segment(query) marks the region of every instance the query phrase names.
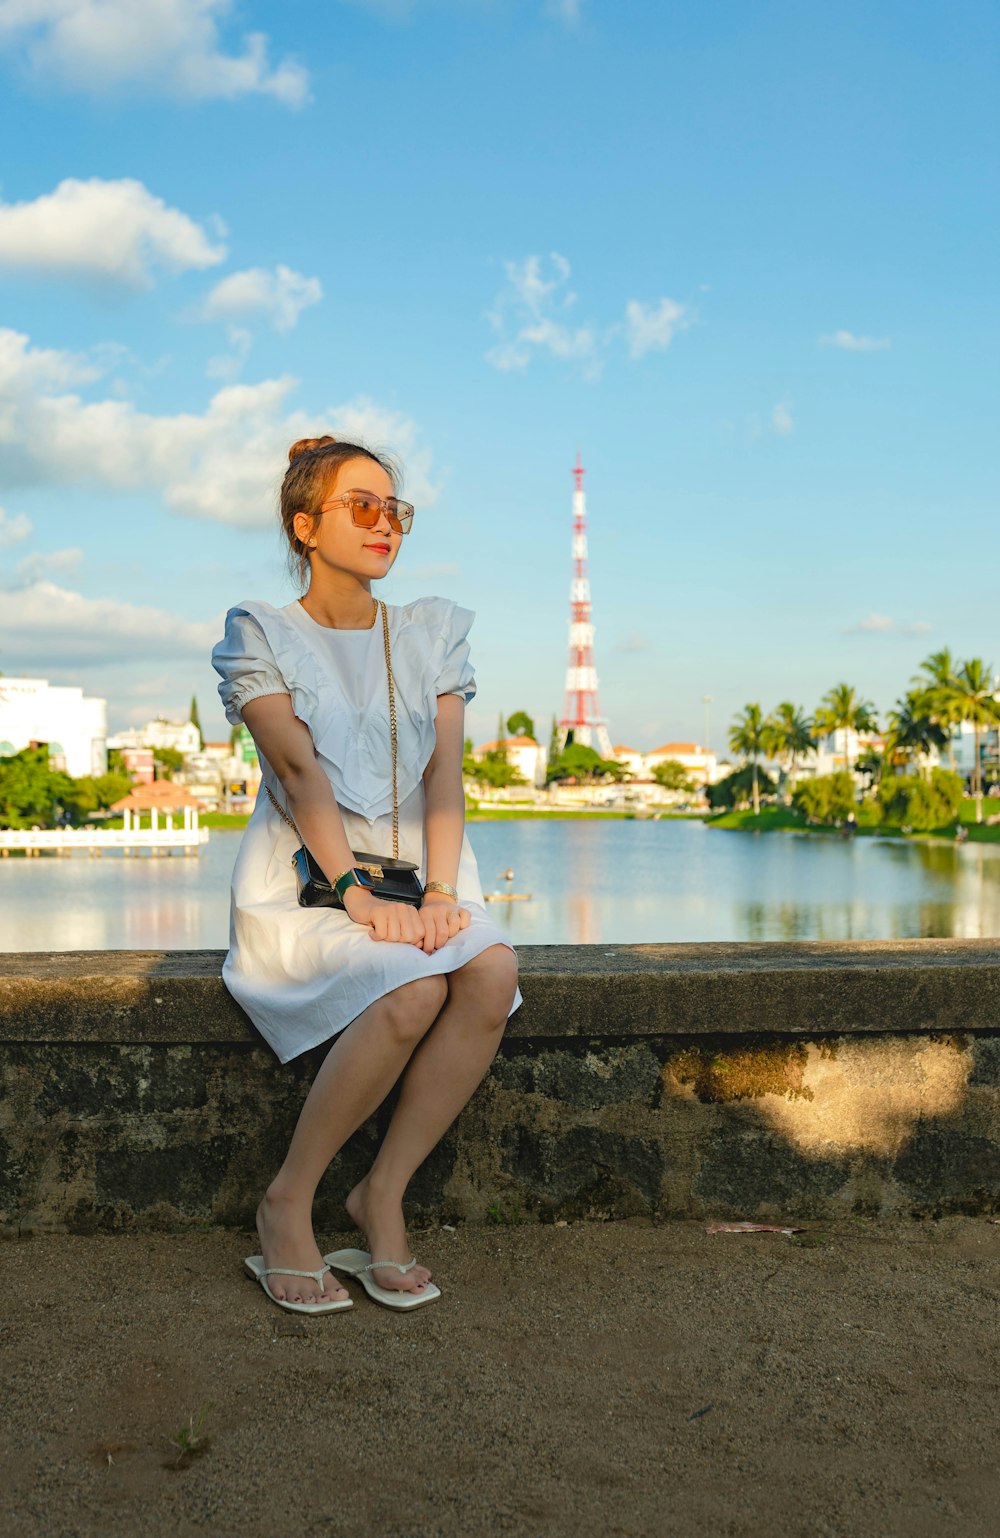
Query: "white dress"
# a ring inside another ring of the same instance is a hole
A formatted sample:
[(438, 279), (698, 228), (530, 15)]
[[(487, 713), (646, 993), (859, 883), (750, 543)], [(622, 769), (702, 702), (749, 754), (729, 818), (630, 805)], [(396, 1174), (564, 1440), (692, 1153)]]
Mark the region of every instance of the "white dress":
[[(476, 859), (465, 835), (456, 884), (459, 904), (470, 911), (470, 924), (429, 955), (410, 943), (377, 939), (340, 909), (300, 907), (291, 857), (300, 842), (272, 805), (265, 784), (287, 810), (287, 799), (277, 775), (261, 755), (262, 784), (242, 839), (232, 875), (229, 949), (221, 972), (226, 986), (283, 1063), (336, 1035), (376, 999), (418, 977), (450, 973), (495, 943), (509, 944), (485, 910)], [(309, 727), (320, 764), (331, 781), (351, 849), (392, 855), (392, 779), (388, 689), (381, 612), (369, 630), (337, 630), (319, 624), (296, 600), (280, 608), (252, 599), (228, 610), (224, 636), (211, 653), (228, 722), (238, 724), (247, 701), (269, 694), (289, 693), (295, 714)], [(423, 597), (403, 606), (387, 605), (396, 705), (399, 858), (417, 862), (421, 882), (426, 881), (423, 772), (434, 749), (438, 694), (458, 693), (468, 702), (477, 692), (467, 636), (475, 614), (442, 597)], [(510, 1014), (524, 1002), (518, 987)]]

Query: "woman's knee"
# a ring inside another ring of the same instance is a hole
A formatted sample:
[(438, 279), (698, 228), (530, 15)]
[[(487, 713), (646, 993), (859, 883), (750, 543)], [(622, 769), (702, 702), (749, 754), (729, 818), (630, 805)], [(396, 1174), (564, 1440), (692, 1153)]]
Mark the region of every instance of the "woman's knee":
[(449, 975), (448, 982), (453, 992), (467, 990), (481, 1005), (485, 1013), (506, 1020), (518, 986), (518, 963), (516, 953), (504, 943), (497, 943), (486, 949)]
[(443, 976), (436, 975), (416, 979), (394, 990), (382, 998), (385, 1022), (399, 1040), (416, 1042), (428, 1031), (447, 998), (447, 984)]

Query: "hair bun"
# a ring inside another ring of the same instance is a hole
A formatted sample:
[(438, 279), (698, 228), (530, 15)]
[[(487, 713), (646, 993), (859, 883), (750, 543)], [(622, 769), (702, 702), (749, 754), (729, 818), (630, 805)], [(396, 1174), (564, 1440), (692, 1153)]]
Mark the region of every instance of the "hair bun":
[(298, 440), (290, 447), (288, 455), (289, 464), (293, 464), (301, 455), (321, 449), (338, 441), (332, 436), (326, 435), (316, 438), (305, 438)]

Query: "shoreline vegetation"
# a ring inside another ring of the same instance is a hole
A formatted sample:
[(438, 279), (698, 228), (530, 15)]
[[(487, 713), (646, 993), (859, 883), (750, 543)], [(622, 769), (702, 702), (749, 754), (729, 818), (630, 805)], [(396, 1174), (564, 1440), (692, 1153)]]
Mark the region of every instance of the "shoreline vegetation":
[[(794, 806), (763, 805), (757, 814), (750, 808), (735, 809), (704, 816), (705, 826), (726, 831), (758, 833), (784, 832), (809, 836), (844, 838), (863, 837), (925, 842), (1000, 843), (1000, 824), (977, 823), (975, 797), (965, 797), (960, 804), (957, 817), (939, 827), (918, 829), (899, 824), (884, 822), (872, 825), (849, 824), (842, 820), (824, 822), (809, 818)], [(1000, 814), (1000, 800), (996, 808)]]

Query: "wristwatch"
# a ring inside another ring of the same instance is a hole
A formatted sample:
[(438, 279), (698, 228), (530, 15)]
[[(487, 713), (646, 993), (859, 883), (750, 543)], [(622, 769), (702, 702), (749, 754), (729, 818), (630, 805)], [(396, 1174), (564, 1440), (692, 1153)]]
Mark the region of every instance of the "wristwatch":
[(353, 885), (358, 885), (368, 890), (373, 889), (375, 882), (370, 873), (360, 868), (354, 867), (347, 870), (343, 873), (331, 884), (336, 900), (334, 905), (347, 911), (343, 900), (346, 890)]

